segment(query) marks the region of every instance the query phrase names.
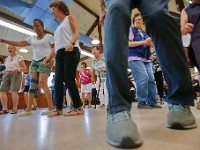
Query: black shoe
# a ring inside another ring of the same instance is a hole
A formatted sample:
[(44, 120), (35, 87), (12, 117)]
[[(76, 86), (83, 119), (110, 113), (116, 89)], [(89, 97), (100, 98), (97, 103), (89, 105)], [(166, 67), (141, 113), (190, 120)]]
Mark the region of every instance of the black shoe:
[(155, 108), (161, 109), (162, 107), (160, 105), (156, 104), (152, 105), (149, 105), (150, 107)]
[(153, 107), (149, 106), (151, 105), (143, 104), (139, 104), (138, 102), (137, 109), (153, 109)]
[(34, 106), (30, 109), (34, 110), (37, 110), (38, 106)]

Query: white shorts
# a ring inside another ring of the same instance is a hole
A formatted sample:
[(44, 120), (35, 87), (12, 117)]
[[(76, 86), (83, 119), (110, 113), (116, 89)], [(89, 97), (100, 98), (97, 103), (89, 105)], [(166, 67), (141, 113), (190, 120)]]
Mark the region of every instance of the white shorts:
[(93, 84), (91, 83), (87, 84), (84, 84), (86, 85), (81, 84), (81, 93), (91, 93), (92, 92)]

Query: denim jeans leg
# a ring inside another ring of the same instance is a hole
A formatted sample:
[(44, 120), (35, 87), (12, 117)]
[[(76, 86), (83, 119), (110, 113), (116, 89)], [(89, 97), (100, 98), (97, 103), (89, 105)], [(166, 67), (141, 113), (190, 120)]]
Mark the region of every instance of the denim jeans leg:
[(142, 15), (145, 22), (147, 31), (150, 35), (153, 40), (155, 47), (155, 49), (167, 83), (168, 84), (168, 88), (167, 103), (176, 105), (180, 104), (185, 105), (189, 105), (194, 106), (194, 96), (192, 90), (191, 78), (184, 51), (181, 39), (180, 26), (176, 18), (170, 16), (168, 12), (167, 7), (169, 0), (141, 0), (138, 7)]
[(157, 91), (156, 86), (155, 79), (153, 74), (152, 65), (151, 63), (145, 63), (146, 70), (149, 78), (148, 83), (148, 99), (147, 103), (150, 105), (153, 105), (157, 103)]
[(131, 20), (130, 18), (132, 7), (132, 0), (106, 0), (107, 10), (107, 15), (105, 19), (105, 43), (104, 53), (106, 61), (107, 70), (106, 71), (106, 77), (107, 83), (106, 81), (109, 96), (108, 109), (107, 109), (110, 114), (126, 110), (130, 112), (132, 102), (130, 98), (129, 91), (128, 77), (127, 70), (128, 64), (127, 60), (128, 50), (128, 34), (129, 28), (131, 24)]
[(142, 105), (146, 104), (146, 103), (148, 99), (148, 82), (149, 78), (145, 67), (145, 63), (141, 61), (130, 61), (129, 64), (129, 66), (132, 72), (134, 79), (136, 83), (136, 95), (138, 99), (138, 103)]

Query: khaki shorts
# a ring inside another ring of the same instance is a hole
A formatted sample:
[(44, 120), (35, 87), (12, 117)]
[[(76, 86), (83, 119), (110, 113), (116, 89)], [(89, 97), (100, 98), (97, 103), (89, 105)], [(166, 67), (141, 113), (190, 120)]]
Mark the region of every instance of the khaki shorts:
[(33, 60), (30, 66), (30, 72), (34, 72), (45, 73), (47, 73), (49, 76), (51, 72), (51, 68), (53, 68), (49, 66), (45, 64), (44, 64), (43, 60), (37, 61), (35, 61)]
[(81, 93), (91, 93), (92, 91), (93, 84), (91, 83), (87, 84), (84, 84), (86, 85), (81, 84)]
[(18, 92), (20, 90), (22, 77), (22, 73), (17, 73), (17, 74), (10, 72), (6, 72), (3, 76), (2, 80), (1, 85), (0, 91), (3, 92), (10, 92), (8, 91), (14, 92)]

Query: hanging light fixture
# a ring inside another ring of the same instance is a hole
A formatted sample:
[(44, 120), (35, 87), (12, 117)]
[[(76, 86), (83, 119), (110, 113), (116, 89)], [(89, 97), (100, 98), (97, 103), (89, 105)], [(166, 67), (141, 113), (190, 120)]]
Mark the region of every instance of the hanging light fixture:
[(29, 50), (23, 48), (18, 50), (23, 53), (27, 53), (28, 51)]
[(96, 35), (95, 37), (92, 41), (91, 43), (94, 45), (96, 45), (100, 43), (99, 38), (98, 40)]

